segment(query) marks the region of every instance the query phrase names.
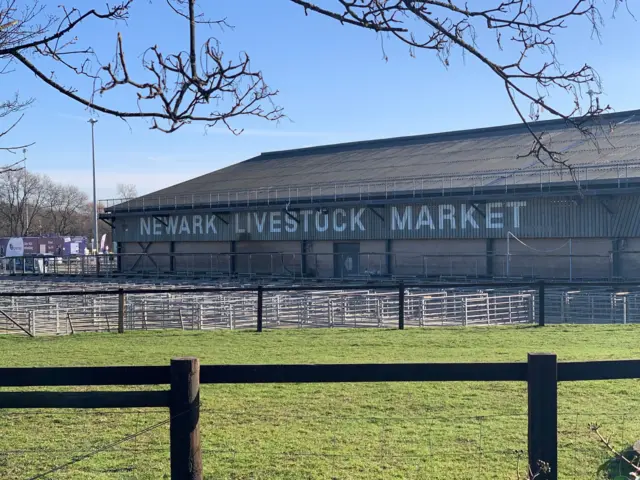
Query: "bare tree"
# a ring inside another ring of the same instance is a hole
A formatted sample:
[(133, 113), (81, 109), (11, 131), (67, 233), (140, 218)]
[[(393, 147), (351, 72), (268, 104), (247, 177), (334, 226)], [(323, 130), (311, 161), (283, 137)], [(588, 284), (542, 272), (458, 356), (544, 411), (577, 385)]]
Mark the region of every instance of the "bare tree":
[(138, 197), (137, 187), (133, 184), (125, 184), (119, 183), (116, 188), (117, 194), (117, 198), (121, 200), (129, 200)]
[(42, 209), (43, 217), (42, 221), (47, 232), (65, 236), (82, 233), (85, 226), (85, 219), (90, 217), (87, 207), (88, 201), (88, 195), (73, 185), (67, 185), (51, 184), (48, 189), (45, 196)]
[[(251, 116), (274, 120), (282, 119), (282, 109), (270, 103), (277, 92), (267, 86), (260, 71), (251, 69), (248, 55), (243, 53), (238, 60), (229, 61), (223, 54), (220, 42), (214, 36), (198, 43), (197, 32), (201, 26), (228, 26), (225, 19), (210, 20), (196, 7), (215, 3), (193, 0), (167, 0), (153, 3), (152, 8), (169, 8), (176, 20), (187, 25), (184, 51), (166, 54), (157, 46), (151, 46), (142, 55), (142, 64), (132, 67), (127, 60), (124, 36), (118, 32), (112, 61), (104, 64), (88, 42), (81, 43), (80, 26), (90, 26), (96, 22), (123, 21), (129, 19), (133, 0), (119, 0), (100, 9), (76, 8), (65, 1), (55, 16), (37, 1), (0, 0), (0, 60), (21, 66), (60, 93), (94, 111), (126, 119), (147, 118), (153, 128), (170, 133), (189, 123), (202, 122), (208, 125), (224, 124), (234, 133), (242, 132), (231, 124), (236, 117)], [(384, 40), (396, 40), (407, 46), (411, 55), (421, 51), (433, 52), (448, 67), (456, 50), (481, 63), (496, 75), (522, 122), (527, 125), (545, 112), (568, 122), (589, 138), (594, 139), (594, 119), (610, 108), (600, 104), (601, 81), (593, 68), (585, 64), (566, 69), (560, 61), (556, 46), (556, 34), (571, 25), (574, 20), (586, 20), (597, 37), (603, 20), (599, 10), (606, 0), (570, 0), (566, 2), (535, 2), (531, 0), (485, 0), (481, 6), (461, 0), (287, 0), (308, 12), (312, 12), (347, 25), (375, 32)], [(566, 164), (560, 152), (554, 150), (543, 132), (529, 128), (534, 143), (529, 153), (543, 162)], [(106, 94), (116, 89), (129, 96), (129, 108), (117, 108), (106, 101)], [(58, 80), (65, 71), (89, 81), (92, 87), (86, 91)], [(626, 0), (614, 0), (614, 13)], [(24, 108), (25, 101), (16, 105)]]
[(24, 170), (14, 172), (8, 172), (0, 177), (0, 223), (7, 234), (11, 236), (24, 236), (28, 235), (35, 218), (39, 217), (42, 213), (43, 204), (52, 182), (46, 177), (30, 173)]

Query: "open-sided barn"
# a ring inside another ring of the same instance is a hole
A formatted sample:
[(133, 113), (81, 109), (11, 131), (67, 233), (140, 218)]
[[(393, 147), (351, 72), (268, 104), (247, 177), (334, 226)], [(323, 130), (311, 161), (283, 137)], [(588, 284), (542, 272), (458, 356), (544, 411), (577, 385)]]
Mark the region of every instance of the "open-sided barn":
[(529, 153), (533, 139), (524, 124), (333, 145), (267, 153), (128, 202), (110, 206), (101, 217), (113, 226), (113, 237), (118, 245), (121, 271), (148, 271), (160, 273), (245, 274), (343, 278), (361, 275), (572, 278), (593, 279), (639, 277), (640, 255), (640, 110), (602, 115), (593, 140), (561, 121), (541, 121), (530, 125), (537, 132), (543, 132), (550, 148), (561, 153), (573, 170), (553, 164), (543, 165)]

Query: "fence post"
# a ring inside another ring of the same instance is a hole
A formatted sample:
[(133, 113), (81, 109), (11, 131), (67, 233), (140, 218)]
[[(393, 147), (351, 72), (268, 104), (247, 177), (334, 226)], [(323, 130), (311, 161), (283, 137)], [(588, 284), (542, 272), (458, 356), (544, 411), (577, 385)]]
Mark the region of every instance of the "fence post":
[(257, 332), (262, 332), (263, 328), (263, 286), (259, 285), (257, 288)]
[(404, 329), (405, 317), (404, 319), (405, 301), (405, 287), (403, 282), (400, 282), (399, 287), (399, 295), (398, 299), (399, 307), (398, 305), (399, 311), (399, 329), (402, 330)]
[(540, 280), (539, 285), (539, 326), (545, 326), (545, 282)]
[(463, 311), (464, 315), (463, 320), (463, 326), (465, 326), (466, 328), (468, 321), (468, 307), (467, 298), (463, 296), (462, 301)]
[(37, 336), (36, 335), (36, 318), (35, 311), (31, 310), (30, 310), (28, 314), (29, 318), (29, 330), (30, 330), (33, 337)]
[(203, 476), (199, 422), (200, 367), (198, 358), (186, 357), (171, 360), (170, 420), (170, 452), (171, 480), (202, 480)]
[(118, 294), (118, 333), (124, 333), (124, 328), (125, 306), (125, 299), (124, 290), (120, 287)]
[[(557, 359), (555, 354), (545, 353), (529, 353), (528, 358), (528, 371), (527, 375), (528, 387), (528, 447), (529, 467), (532, 475), (537, 475), (536, 480), (557, 480), (558, 476), (557, 469)], [(542, 468), (543, 463), (549, 468)]]

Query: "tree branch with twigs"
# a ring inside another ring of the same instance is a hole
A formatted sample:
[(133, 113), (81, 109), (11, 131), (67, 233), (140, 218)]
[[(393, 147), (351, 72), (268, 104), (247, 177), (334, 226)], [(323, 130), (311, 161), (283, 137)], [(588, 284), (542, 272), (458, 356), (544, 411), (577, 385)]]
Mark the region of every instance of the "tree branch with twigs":
[[(600, 103), (601, 81), (596, 71), (586, 63), (573, 69), (565, 69), (558, 56), (556, 36), (574, 20), (585, 19), (594, 35), (599, 36), (603, 21), (599, 8), (604, 2), (600, 0), (572, 0), (568, 6), (566, 2), (549, 2), (543, 7), (550, 12), (541, 15), (532, 0), (494, 0), (475, 6), (463, 0), (333, 0), (334, 8), (305, 0), (289, 0), (304, 8), (305, 13), (316, 13), (347, 24), (374, 31), (386, 38), (398, 40), (408, 46), (411, 56), (422, 50), (434, 52), (445, 66), (450, 66), (452, 54), (456, 51), (474, 58), (496, 75), (504, 86), (505, 92), (522, 123), (526, 125), (533, 139), (531, 148), (525, 156), (533, 156), (545, 165), (554, 164), (569, 166), (561, 152), (553, 148), (545, 132), (536, 130), (530, 124), (546, 112), (575, 128), (586, 138), (595, 142), (598, 129), (598, 116), (611, 109)], [(614, 2), (614, 13), (626, 0), (618, 1)], [(568, 99), (571, 106), (567, 109), (559, 106)]]
[(636, 442), (630, 451), (631, 453), (631, 458), (629, 458), (615, 447), (613, 445), (610, 438), (603, 435), (601, 431), (601, 424), (593, 423), (589, 425), (590, 430), (596, 437), (600, 443), (609, 453), (613, 455), (615, 460), (622, 463), (628, 471), (628, 479), (633, 480), (640, 479), (640, 440)]
[[(85, 9), (61, 5), (57, 15), (51, 14), (36, 0), (22, 9), (16, 0), (0, 0), (0, 61), (9, 62), (25, 68), (43, 82), (70, 99), (85, 106), (91, 110), (123, 119), (138, 118), (149, 119), (151, 128), (172, 133), (188, 123), (199, 122), (211, 126), (223, 124), (236, 134), (242, 132), (231, 124), (239, 116), (253, 116), (275, 121), (283, 117), (282, 109), (271, 102), (276, 93), (267, 86), (261, 73), (252, 69), (248, 54), (243, 54), (236, 60), (230, 60), (224, 55), (217, 38), (211, 37), (198, 46), (195, 29), (198, 24), (220, 25), (222, 21), (208, 21), (196, 11), (196, 0), (165, 0), (180, 22), (189, 22), (189, 37), (184, 51), (166, 54), (155, 44), (143, 54), (141, 65), (132, 70), (126, 60), (123, 35), (118, 32), (114, 60), (104, 64), (88, 42), (85, 47), (79, 36), (82, 27), (105, 21), (122, 22), (129, 18), (133, 0), (121, 0), (98, 9)], [(76, 87), (64, 84), (58, 77), (62, 70), (90, 80), (94, 88), (87, 92), (81, 92)], [(116, 108), (105, 100), (105, 95), (116, 89), (122, 90), (122, 94), (129, 94), (129, 108)], [(45, 69), (50, 66), (56, 69), (50, 73)]]
[[(188, 124), (223, 125), (236, 135), (242, 132), (235, 122), (241, 117), (256, 117), (272, 121), (283, 119), (283, 109), (272, 102), (278, 92), (268, 86), (261, 72), (252, 67), (248, 53), (232, 58), (225, 54), (220, 39), (212, 35), (200, 42), (198, 35), (202, 27), (230, 28), (226, 19), (210, 19), (200, 10), (214, 3), (195, 0), (155, 0), (152, 9), (166, 8), (185, 33), (181, 40), (182, 50), (168, 53), (152, 40), (137, 62), (131, 62), (124, 34), (118, 31), (110, 62), (106, 62), (95, 50), (85, 28), (109, 22), (119, 25), (130, 19), (134, 0), (121, 0), (96, 8), (88, 8), (81, 2), (66, 1), (52, 12), (38, 1), (0, 0), (0, 75), (10, 67), (24, 69), (59, 93), (95, 112), (127, 120), (133, 118), (149, 120), (151, 129), (171, 133)], [(592, 36), (599, 38), (603, 20), (600, 10), (605, 0), (577, 0), (537, 3), (532, 0), (487, 0), (480, 5), (460, 0), (285, 0), (309, 14), (320, 15), (349, 27), (372, 31), (387, 41), (397, 41), (406, 46), (413, 57), (420, 51), (434, 53), (447, 68), (457, 52), (487, 67), (504, 87), (506, 96), (532, 137), (531, 149), (525, 154), (547, 165), (570, 166), (560, 150), (554, 147), (550, 134), (531, 125), (544, 113), (563, 120), (597, 145), (599, 115), (611, 108), (601, 103), (601, 81), (596, 71), (586, 63), (567, 68), (561, 63), (557, 42), (558, 34), (583, 22), (589, 26)], [(14, 114), (29, 104), (25, 101), (4, 107)], [(18, 117), (3, 130), (8, 134), (22, 118)], [(613, 9), (614, 14), (627, 0), (615, 0)], [(121, 94), (116, 103), (111, 100), (115, 91)], [(91, 86), (84, 89), (78, 86), (82, 81)], [(74, 80), (62, 81), (69, 73)]]

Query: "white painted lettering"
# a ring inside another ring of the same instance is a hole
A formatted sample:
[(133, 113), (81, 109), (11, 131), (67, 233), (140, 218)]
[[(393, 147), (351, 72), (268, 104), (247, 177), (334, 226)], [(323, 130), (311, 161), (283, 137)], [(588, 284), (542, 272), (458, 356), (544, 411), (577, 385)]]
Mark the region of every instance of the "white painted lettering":
[(262, 233), (264, 229), (264, 227), (266, 222), (267, 214), (266, 212), (263, 212), (261, 218), (259, 218), (258, 213), (254, 212), (254, 217), (258, 233)]
[(140, 234), (143, 235), (151, 235), (151, 218), (146, 218), (142, 217), (141, 219), (140, 217)]
[[(344, 231), (347, 227), (347, 223), (344, 219), (347, 215), (346, 211), (340, 208), (336, 208), (333, 213), (333, 227), (334, 231), (339, 232)], [(338, 216), (342, 216), (342, 220), (338, 221)]]
[(181, 234), (184, 232), (187, 234), (191, 234), (189, 223), (187, 219), (187, 217), (183, 216), (182, 219), (180, 227), (179, 234)]
[(503, 217), (503, 212), (499, 211), (494, 211), (494, 209), (502, 206), (502, 203), (499, 202), (495, 203), (486, 203), (486, 228), (504, 228)]
[(293, 212), (287, 212), (285, 215), (285, 230), (288, 232), (292, 233), (297, 231), (297, 229), (299, 221), (296, 216)]
[(202, 217), (201, 215), (194, 215), (192, 219), (192, 232), (194, 235), (198, 234), (202, 235), (203, 234)]
[(309, 224), (309, 216), (314, 213), (313, 212), (312, 210), (302, 210), (299, 212), (303, 215), (304, 219), (304, 232), (308, 232)]
[(507, 202), (509, 203), (505, 204), (513, 209), (513, 217), (514, 221), (513, 225), (515, 229), (520, 227), (520, 208), (521, 208), (525, 207), (527, 203), (524, 201), (521, 201), (517, 202)]
[(434, 225), (432, 217), (429, 210), (428, 206), (424, 205), (421, 208), (416, 221), (415, 229), (417, 230), (424, 226), (428, 226), (431, 230), (435, 229), (435, 225)]
[(279, 212), (270, 212), (270, 231), (273, 233), (280, 233), (281, 231), (281, 219), (280, 217), (281, 213)]
[(400, 217), (397, 207), (393, 206), (392, 209), (392, 230), (407, 230), (407, 226), (410, 231), (412, 228), (412, 206), (406, 206), (402, 217)]
[(167, 234), (171, 235), (175, 235), (178, 229), (179, 217), (175, 216), (175, 217), (172, 216), (167, 218), (167, 223), (166, 230)]
[[(315, 221), (316, 230), (319, 232), (323, 232), (327, 230), (329, 226), (329, 218), (328, 214), (320, 212), (316, 212)], [(323, 218), (324, 219), (324, 223), (322, 226), (319, 219)]]
[(455, 205), (445, 204), (443, 205), (439, 205), (438, 209), (439, 211), (439, 229), (442, 230), (444, 229), (444, 221), (449, 219), (451, 229), (454, 230), (456, 229), (455, 211)]
[[(244, 228), (240, 228), (240, 215), (241, 214), (237, 213), (235, 215), (235, 222), (236, 230), (236, 234), (239, 234), (246, 233), (246, 231)], [(248, 215), (247, 213), (247, 217), (248, 219)]]
[(162, 224), (158, 218), (154, 216), (153, 221), (153, 235), (155, 236), (159, 236), (162, 234), (161, 230)]
[(351, 231), (355, 231), (355, 228), (357, 224), (360, 230), (361, 231), (365, 231), (365, 228), (361, 220), (361, 218), (364, 213), (366, 209), (367, 208), (362, 208), (358, 209), (357, 214), (355, 208), (351, 208)]
[(207, 215), (206, 218), (206, 224), (205, 231), (208, 235), (211, 231), (213, 234), (217, 234), (217, 229), (214, 223), (214, 221), (216, 217), (215, 215)]
[(465, 205), (461, 205), (461, 228), (466, 229), (467, 221), (471, 226), (473, 228), (478, 230), (479, 226), (475, 219), (473, 215), (475, 208), (471, 206), (466, 207)]

